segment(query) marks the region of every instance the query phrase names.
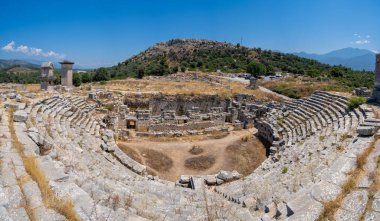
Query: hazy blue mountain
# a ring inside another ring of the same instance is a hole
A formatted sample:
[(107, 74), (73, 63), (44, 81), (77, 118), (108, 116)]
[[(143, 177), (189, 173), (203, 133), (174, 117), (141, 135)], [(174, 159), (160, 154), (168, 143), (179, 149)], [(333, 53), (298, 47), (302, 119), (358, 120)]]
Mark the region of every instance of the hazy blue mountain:
[(355, 70), (362, 70), (373, 71), (375, 68), (375, 52), (366, 49), (350, 48), (342, 48), (344, 49), (335, 50), (325, 54), (315, 54), (303, 52), (295, 53), (294, 54), (301, 57), (318, 60), (320, 62), (332, 65), (341, 65), (349, 67)]
[[(33, 68), (31, 69), (39, 68), (43, 61), (42, 60), (26, 59), (0, 59), (0, 69), (6, 69), (17, 66), (20, 67)], [(88, 68), (74, 64), (74, 70), (90, 70), (92, 69)], [(53, 61), (54, 68), (56, 69), (60, 69), (61, 65), (60, 66), (59, 62)]]
[(32, 68), (38, 68), (39, 66), (37, 65), (24, 60), (12, 60), (0, 59), (0, 69), (6, 69), (14, 67), (19, 67)]

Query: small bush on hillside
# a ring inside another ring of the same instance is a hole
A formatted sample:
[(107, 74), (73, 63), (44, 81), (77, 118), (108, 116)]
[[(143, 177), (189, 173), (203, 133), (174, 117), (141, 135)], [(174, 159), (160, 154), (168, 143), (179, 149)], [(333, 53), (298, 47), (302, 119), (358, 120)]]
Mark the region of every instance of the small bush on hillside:
[(366, 98), (362, 97), (351, 97), (348, 102), (348, 106), (350, 109), (354, 109), (359, 107), (362, 104), (366, 103)]
[(287, 85), (278, 85), (273, 88), (270, 88), (275, 92), (284, 95), (291, 98), (298, 99), (301, 97), (296, 89), (288, 87)]

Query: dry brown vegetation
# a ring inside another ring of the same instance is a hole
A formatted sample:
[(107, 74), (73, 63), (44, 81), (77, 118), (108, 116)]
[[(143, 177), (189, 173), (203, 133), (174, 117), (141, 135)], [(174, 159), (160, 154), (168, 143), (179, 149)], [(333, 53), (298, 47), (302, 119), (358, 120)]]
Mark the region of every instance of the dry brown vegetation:
[(310, 96), (314, 91), (319, 90), (326, 91), (349, 92), (347, 93), (342, 93), (345, 95), (350, 95), (351, 91), (349, 87), (338, 86), (334, 80), (325, 80), (323, 81), (316, 78), (305, 77), (303, 76), (296, 77), (291, 77), (287, 78), (268, 81), (260, 80), (258, 82), (259, 85), (274, 91), (277, 88), (281, 88), (285, 89), (288, 88), (294, 90), (296, 94), (302, 97)]
[(150, 80), (140, 79), (114, 80), (106, 82), (106, 85), (97, 87), (105, 88), (109, 90), (130, 93), (135, 93), (138, 91), (142, 93), (153, 94), (161, 93), (171, 95), (176, 95), (180, 94), (189, 95), (218, 95), (227, 98), (239, 93), (255, 95), (258, 100), (264, 100), (268, 101), (273, 100), (280, 100), (281, 98), (273, 94), (258, 90), (248, 89), (245, 84), (239, 82), (235, 82), (224, 79), (218, 78), (219, 83), (194, 80), (180, 81), (173, 81), (166, 79), (148, 79)]
[[(190, 175), (204, 175), (215, 174), (220, 170), (227, 170), (229, 171), (236, 170), (240, 173), (246, 175), (250, 173), (266, 159), (266, 150), (262, 143), (257, 138), (252, 135), (256, 129), (252, 128), (251, 129), (238, 131), (232, 131), (229, 135), (219, 139), (215, 139), (205, 136), (194, 138), (190, 136), (173, 139), (164, 139), (166, 138), (150, 140), (149, 138), (135, 137), (125, 142), (119, 140), (118, 144), (122, 150), (136, 160), (140, 156), (142, 163), (147, 166), (147, 170), (149, 174), (156, 175), (163, 179), (175, 181), (183, 174)], [(157, 154), (153, 157), (144, 156), (144, 150), (150, 149), (156, 152), (160, 152), (172, 160), (172, 167), (166, 171), (158, 171), (154, 168), (150, 166), (148, 161), (156, 160), (160, 157)], [(215, 163), (207, 169), (201, 170), (194, 170), (185, 166), (185, 161), (196, 156), (215, 156)], [(122, 147), (127, 145), (127, 149)]]
[(322, 204), (324, 208), (323, 211), (318, 219), (319, 221), (328, 220), (335, 220), (335, 214), (339, 208), (340, 208), (345, 197), (353, 191), (355, 190), (358, 183), (365, 173), (364, 167), (367, 162), (368, 157), (371, 152), (375, 149), (375, 145), (376, 141), (373, 141), (367, 149), (365, 149), (362, 153), (357, 156), (357, 168), (351, 172), (350, 173), (348, 178), (345, 183), (341, 186), (341, 191), (339, 195), (334, 199), (328, 202)]
[(189, 158), (185, 160), (185, 167), (194, 170), (203, 170), (208, 169), (213, 166), (216, 160), (215, 161), (215, 156), (209, 155), (204, 155), (202, 156), (198, 156)]
[(118, 147), (125, 153), (130, 157), (137, 162), (142, 164), (143, 163), (141, 158), (138, 152), (137, 152), (131, 148), (124, 144), (118, 144)]
[(161, 152), (150, 149), (145, 149), (141, 151), (141, 155), (145, 158), (146, 165), (157, 171), (162, 172), (169, 170), (173, 165), (173, 163), (172, 159), (165, 154)]
[(196, 135), (192, 135), (177, 137), (144, 137), (138, 138), (142, 140), (147, 140), (155, 142), (172, 142), (185, 141), (192, 142), (205, 140), (214, 139), (221, 139), (226, 137), (230, 134), (227, 132), (218, 131), (214, 131), (210, 134)]
[(189, 151), (189, 153), (191, 153), (193, 155), (198, 155), (204, 152), (204, 150), (200, 147), (195, 145), (193, 146), (192, 147)]
[[(49, 182), (40, 168), (38, 164), (37, 159), (33, 156), (29, 156), (25, 155), (24, 150), (24, 144), (20, 143), (15, 132), (13, 121), (13, 114), (14, 110), (11, 109), (9, 119), (9, 128), (11, 136), (12, 142), (14, 146), (20, 155), (24, 165), (26, 171), (30, 176), (38, 185), (41, 192), (44, 204), (46, 207), (51, 208), (63, 215), (69, 220), (79, 221), (80, 220), (75, 212), (73, 202), (68, 199), (62, 199), (58, 198), (50, 187)], [(36, 220), (32, 209), (28, 208), (28, 205), (26, 205), (26, 210), (31, 220)]]
[(229, 145), (226, 149), (226, 153), (230, 156), (227, 163), (232, 166), (231, 170), (236, 170), (240, 173), (244, 175), (248, 175), (262, 163), (266, 159), (265, 152), (265, 148), (250, 148), (253, 146), (263, 146), (258, 140), (251, 138), (243, 137), (241, 141), (233, 145)]

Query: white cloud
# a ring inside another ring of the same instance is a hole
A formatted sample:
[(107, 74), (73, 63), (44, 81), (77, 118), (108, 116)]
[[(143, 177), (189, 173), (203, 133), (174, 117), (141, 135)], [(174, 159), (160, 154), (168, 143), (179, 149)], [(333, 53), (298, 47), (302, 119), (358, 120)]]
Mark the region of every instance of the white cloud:
[(7, 52), (11, 52), (15, 50), (14, 48), (15, 44), (15, 43), (16, 42), (12, 41), (6, 45), (3, 47), (2, 46), (2, 50), (6, 51)]
[(42, 53), (42, 49), (36, 48), (32, 48), (31, 47), (30, 52), (32, 55), (41, 56), (43, 52)]
[(368, 44), (371, 42), (368, 40), (357, 40), (352, 43), (356, 44)]
[(65, 55), (52, 51), (44, 52), (42, 49), (38, 48), (29, 47), (25, 45), (21, 45), (17, 47), (14, 41), (12, 41), (3, 47), (2, 48), (3, 51), (10, 52), (15, 52), (22, 53), (27, 55), (38, 56), (49, 57), (53, 58), (62, 59), (66, 56)]
[(366, 35), (360, 36), (362, 35), (356, 33), (355, 32), (354, 37), (356, 40), (352, 41), (351, 44), (360, 44), (358, 45), (368, 44), (372, 42), (369, 40), (371, 37), (370, 35)]
[(28, 53), (29, 49), (28, 46), (20, 45), (21, 46), (17, 47), (16, 51), (19, 52), (24, 53), (24, 54)]

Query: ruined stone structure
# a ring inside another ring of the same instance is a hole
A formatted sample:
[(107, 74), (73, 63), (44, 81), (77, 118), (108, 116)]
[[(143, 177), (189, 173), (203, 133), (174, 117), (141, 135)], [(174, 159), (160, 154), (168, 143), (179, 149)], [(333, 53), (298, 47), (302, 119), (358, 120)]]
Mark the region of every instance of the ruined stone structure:
[(40, 87), (41, 85), (41, 90), (50, 90), (53, 88), (54, 84), (55, 77), (54, 74), (54, 66), (52, 62), (43, 62), (41, 65), (41, 82)]
[(249, 80), (249, 83), (248, 88), (252, 89), (256, 89), (257, 87), (257, 82), (256, 84), (257, 79), (255, 77), (251, 77)]
[(380, 54), (378, 54), (376, 55), (376, 59), (375, 76), (375, 81), (374, 90), (373, 94), (376, 101), (376, 102), (380, 102)]
[[(264, 105), (257, 104), (253, 95), (237, 94), (234, 98), (223, 100), (215, 96), (209, 96), (207, 102), (207, 97), (198, 97), (188, 96), (178, 97), (158, 95), (144, 101), (149, 104), (147, 109), (138, 109), (134, 111), (129, 111), (129, 106), (117, 104), (118, 108), (117, 114), (109, 113), (103, 121), (108, 125), (107, 128), (112, 128), (119, 133), (125, 134), (125, 129), (132, 129), (137, 131), (136, 136), (180, 136), (210, 133), (213, 131), (224, 131), (228, 129), (228, 126), (233, 126), (234, 130), (245, 129), (253, 126), (255, 118), (263, 115), (269, 109)], [(92, 92), (88, 95), (93, 100), (99, 92)], [(190, 106), (190, 104), (202, 106)], [(140, 100), (138, 104), (142, 104)]]
[[(350, 174), (357, 166), (357, 158), (369, 147), (374, 139), (373, 135), (380, 126), (380, 122), (369, 107), (365, 105), (353, 110), (347, 107), (348, 98), (325, 92), (319, 91), (306, 98), (278, 103), (266, 103), (230, 102), (230, 109), (237, 112), (236, 120), (240, 121), (242, 113), (247, 118), (251, 115), (260, 136), (269, 142), (270, 156), (253, 172), (243, 178), (235, 171), (221, 171), (216, 174), (197, 176), (182, 176), (178, 183), (170, 182), (146, 174), (146, 167), (125, 154), (116, 144), (116, 135), (96, 116), (97, 106), (94, 101), (81, 96), (58, 95), (36, 100), (27, 105), (19, 106), (19, 112), (13, 115), (14, 132), (10, 130), (11, 116), (9, 111), (5, 110), (9, 106), (0, 109), (0, 158), (0, 215), (6, 220), (29, 220), (23, 205), (27, 202), (33, 202), (37, 220), (66, 220), (63, 215), (45, 205), (38, 185), (34, 179), (28, 179), (20, 185), (17, 180), (22, 179), (27, 173), (20, 155), (14, 143), (17, 138), (24, 146), (24, 152), (35, 159), (51, 189), (58, 198), (69, 199), (72, 203), (75, 214), (82, 220), (207, 220), (206, 209), (213, 208), (218, 211), (216, 218), (223, 220), (316, 220), (323, 211), (325, 203), (337, 197)], [(336, 220), (380, 220), (380, 214), (376, 209), (380, 202), (379, 192), (371, 197), (369, 193), (371, 179), (380, 151), (378, 144), (368, 158), (368, 164), (363, 167), (365, 171), (356, 189), (345, 195), (335, 215)], [(215, 107), (210, 109), (208, 113), (201, 113), (197, 107), (188, 109), (186, 117), (178, 124), (179, 119), (175, 112), (163, 109), (162, 114), (153, 116), (149, 110), (130, 111), (126, 106), (119, 105), (116, 117), (128, 120), (132, 112), (136, 123), (140, 120), (149, 121), (151, 125), (160, 125), (166, 121), (174, 125), (184, 125), (193, 119), (208, 119), (200, 122), (211, 122), (210, 119), (236, 118), (231, 116), (229, 108)], [(16, 99), (18, 93), (10, 90), (6, 95), (10, 99)], [(205, 184), (217, 186), (213, 189), (203, 188)]]
[(359, 88), (355, 88), (354, 91), (353, 91), (356, 96), (362, 96), (360, 97), (370, 98), (372, 96), (372, 92), (367, 88), (365, 87), (361, 87)]
[(71, 87), (73, 86), (73, 71), (72, 69), (74, 62), (68, 61), (69, 60), (65, 60), (61, 62), (60, 61), (61, 67), (61, 84), (62, 86)]

